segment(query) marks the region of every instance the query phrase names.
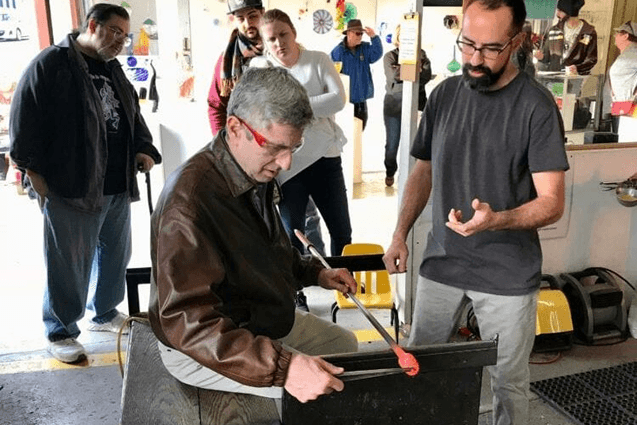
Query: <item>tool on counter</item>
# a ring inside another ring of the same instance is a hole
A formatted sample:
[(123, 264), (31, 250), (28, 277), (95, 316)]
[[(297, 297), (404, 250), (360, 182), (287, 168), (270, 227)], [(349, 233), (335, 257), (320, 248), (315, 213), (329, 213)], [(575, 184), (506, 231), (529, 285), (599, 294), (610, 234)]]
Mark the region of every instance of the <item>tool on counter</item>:
[(620, 204), (624, 206), (629, 207), (637, 206), (637, 180), (628, 179), (621, 182), (599, 182), (604, 191), (615, 191), (616, 196), (617, 200)]
[[(354, 294), (349, 293), (347, 294), (363, 314), (389, 345), (398, 358), (398, 362), (403, 372), (410, 376), (416, 376), (419, 371), (419, 365), (416, 359), (412, 354), (405, 352), (374, 317), (362, 303), (357, 298)], [(303, 243), (304, 247), (328, 269), (332, 268), (305, 236), (304, 234), (295, 228), (294, 232), (298, 239)]]

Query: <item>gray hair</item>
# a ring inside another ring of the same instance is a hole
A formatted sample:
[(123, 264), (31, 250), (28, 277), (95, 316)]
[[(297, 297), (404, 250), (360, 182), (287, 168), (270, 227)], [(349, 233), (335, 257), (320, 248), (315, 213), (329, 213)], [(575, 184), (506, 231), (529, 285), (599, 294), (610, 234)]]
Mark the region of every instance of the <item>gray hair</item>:
[(306, 90), (286, 69), (273, 67), (275, 68), (250, 68), (242, 74), (240, 79), (232, 91), (227, 108), (227, 116), (233, 115), (247, 120), (256, 127), (263, 128), (268, 128), (273, 124), (289, 125), (302, 131), (313, 120), (313, 114)]

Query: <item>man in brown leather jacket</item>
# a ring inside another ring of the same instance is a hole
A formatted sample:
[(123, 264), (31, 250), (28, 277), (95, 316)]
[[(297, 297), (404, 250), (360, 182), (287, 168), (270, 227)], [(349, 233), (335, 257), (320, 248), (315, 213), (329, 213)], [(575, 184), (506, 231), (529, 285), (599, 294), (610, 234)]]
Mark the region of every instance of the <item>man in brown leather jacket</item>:
[(358, 350), (357, 340), (350, 331), (295, 308), (294, 297), (300, 286), (317, 285), (345, 293), (355, 292), (356, 283), (346, 269), (325, 269), (316, 259), (301, 256), (292, 246), (275, 207), (280, 192), (274, 178), (279, 171), (290, 168), (293, 153), (301, 146), (303, 129), (314, 118), (305, 89), (284, 68), (248, 69), (237, 84), (230, 97), (226, 125), (212, 141), (169, 177), (152, 218), (151, 251), (153, 270), (149, 312), (152, 327), (158, 338), (162, 360), (171, 374), (184, 383), (204, 388), (278, 398), (282, 397), (282, 387), (302, 402), (343, 388), (343, 382), (334, 376), (344, 371), (321, 359), (318, 355)]

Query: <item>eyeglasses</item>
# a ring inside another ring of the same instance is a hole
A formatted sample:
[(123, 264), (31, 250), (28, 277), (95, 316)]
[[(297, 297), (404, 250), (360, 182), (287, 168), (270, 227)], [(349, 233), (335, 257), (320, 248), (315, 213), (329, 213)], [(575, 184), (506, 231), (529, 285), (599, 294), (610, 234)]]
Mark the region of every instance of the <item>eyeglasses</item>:
[(120, 41), (124, 41), (126, 45), (130, 44), (131, 40), (131, 38), (119, 28), (112, 26), (106, 26), (113, 34), (116, 40)]
[(251, 134), (259, 146), (264, 148), (268, 150), (269, 154), (273, 156), (277, 156), (285, 152), (289, 152), (292, 154), (296, 153), (303, 146), (304, 142), (303, 137), (299, 142), (299, 143), (291, 147), (286, 145), (276, 144), (269, 141), (266, 138), (251, 127), (242, 119), (238, 117), (236, 117), (239, 121)]
[(359, 31), (352, 31), (355, 35), (360, 36), (364, 35), (363, 34), (363, 32)]
[(480, 52), (483, 58), (491, 60), (495, 59), (511, 44), (513, 40), (519, 33), (518, 32), (508, 40), (508, 41), (505, 45), (501, 47), (491, 46), (485, 46), (478, 48), (472, 43), (468, 43), (464, 41), (460, 40), (461, 34), (459, 34), (456, 43), (460, 51), (464, 54), (469, 56), (473, 56), (476, 51)]

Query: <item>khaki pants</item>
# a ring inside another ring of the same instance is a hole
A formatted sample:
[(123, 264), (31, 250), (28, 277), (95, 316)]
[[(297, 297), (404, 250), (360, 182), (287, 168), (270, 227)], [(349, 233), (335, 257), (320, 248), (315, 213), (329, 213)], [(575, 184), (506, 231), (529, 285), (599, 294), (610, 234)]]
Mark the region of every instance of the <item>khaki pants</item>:
[[(294, 352), (299, 352), (310, 355), (321, 355), (351, 352), (356, 352), (358, 348), (358, 341), (353, 333), (331, 322), (323, 320), (312, 314), (296, 309), (295, 322), (289, 334), (279, 340), (287, 350)], [(178, 380), (189, 385), (201, 388), (220, 391), (249, 394), (271, 398), (282, 398), (283, 387), (255, 387), (244, 385), (203, 366), (188, 356), (176, 350), (167, 347), (158, 341), (159, 350), (163, 362), (168, 371)]]
[(530, 374), (528, 364), (534, 341), (538, 291), (534, 291), (529, 294), (517, 296), (503, 296), (465, 290), (442, 284), (419, 276), (414, 313), (409, 342), (409, 347), (448, 342), (452, 335), (456, 333), (461, 314), (468, 302), (472, 303), (482, 339), (490, 340), (498, 336), (498, 353), (496, 365), (487, 367), (491, 377), (491, 384), (493, 395), (493, 425), (524, 425), (528, 423), (530, 390), (529, 385)]

